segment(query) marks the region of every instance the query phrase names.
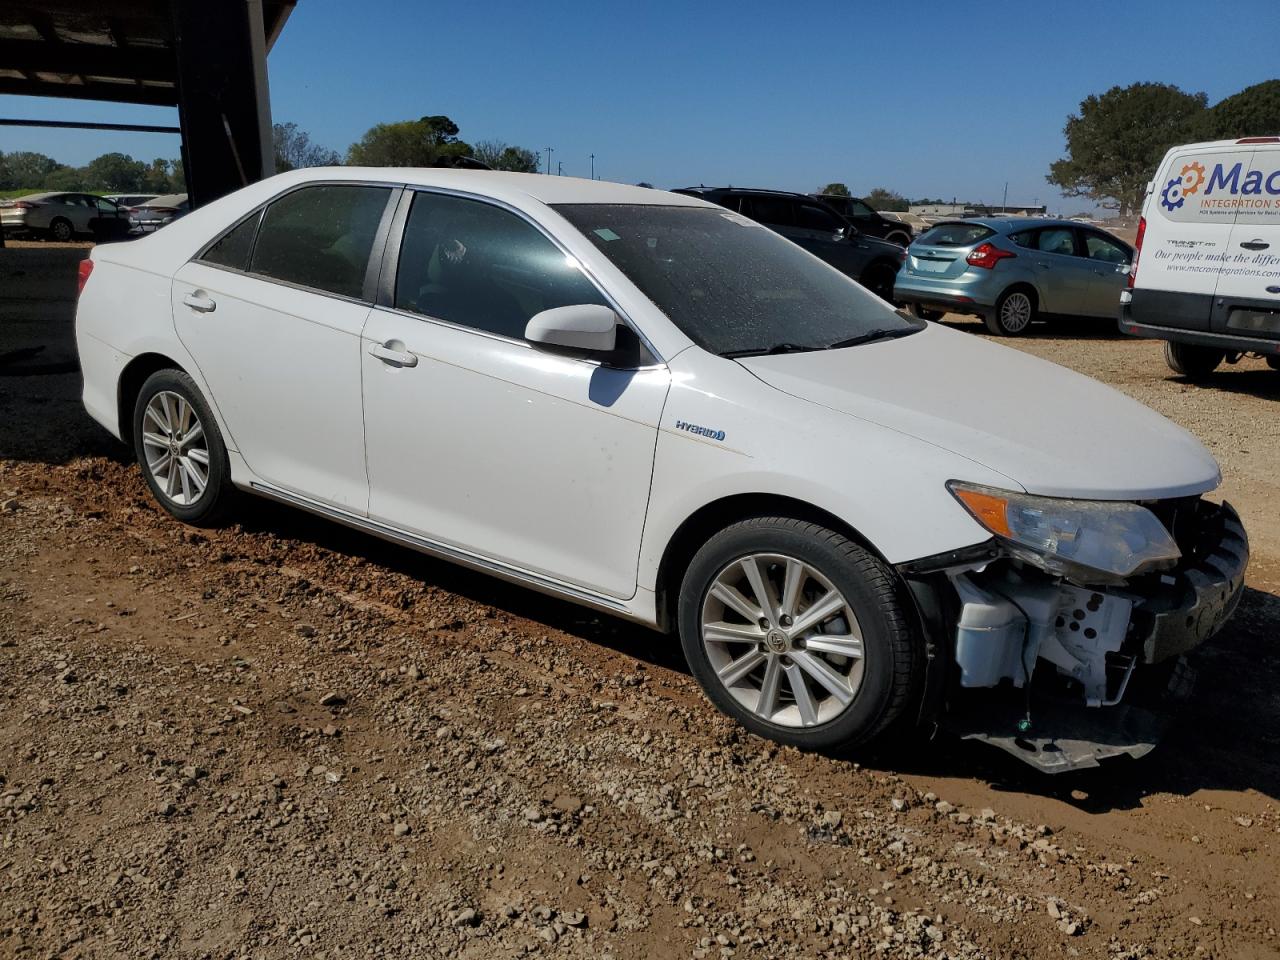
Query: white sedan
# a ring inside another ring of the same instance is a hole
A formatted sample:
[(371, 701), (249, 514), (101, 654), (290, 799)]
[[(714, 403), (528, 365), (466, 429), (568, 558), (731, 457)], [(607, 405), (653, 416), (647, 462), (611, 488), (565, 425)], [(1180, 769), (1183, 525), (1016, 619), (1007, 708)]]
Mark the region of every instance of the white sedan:
[(907, 318), (813, 256), (750, 220), (692, 197), (595, 181), (483, 171), (335, 168), (289, 172), (235, 192), (134, 243), (98, 247), (82, 266), (77, 331), (88, 413), (133, 448), (158, 504), (186, 523), (215, 524), (244, 490), (679, 636), (692, 672), (713, 702), (755, 733), (801, 747), (837, 751), (939, 721), (1053, 771), (1151, 749), (1160, 719), (1142, 706), (1179, 673), (1180, 656), (1219, 630), (1240, 596), (1248, 549), (1233, 510), (1201, 497), (1220, 482), (1216, 462), (1196, 440), (1152, 411), (1083, 376), (961, 333)]

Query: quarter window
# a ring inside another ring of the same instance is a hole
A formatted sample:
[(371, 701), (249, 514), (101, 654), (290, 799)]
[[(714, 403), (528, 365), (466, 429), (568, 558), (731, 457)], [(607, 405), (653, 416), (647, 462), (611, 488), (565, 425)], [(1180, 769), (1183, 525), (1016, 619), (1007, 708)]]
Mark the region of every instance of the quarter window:
[(415, 196), (405, 230), (396, 281), (395, 307), (515, 339), (523, 339), (528, 319), (543, 310), (577, 304), (609, 305), (576, 263), (527, 221), (490, 203), (422, 191)]
[(260, 213), (252, 216), (240, 223), (208, 248), (200, 259), (205, 262), (238, 270), (246, 270), (253, 245), (253, 241), (260, 217)]
[(391, 192), (390, 188), (356, 185), (317, 185), (296, 190), (275, 201), (266, 209), (252, 255), (251, 272), (288, 282), (353, 298), (360, 298), (376, 232)]

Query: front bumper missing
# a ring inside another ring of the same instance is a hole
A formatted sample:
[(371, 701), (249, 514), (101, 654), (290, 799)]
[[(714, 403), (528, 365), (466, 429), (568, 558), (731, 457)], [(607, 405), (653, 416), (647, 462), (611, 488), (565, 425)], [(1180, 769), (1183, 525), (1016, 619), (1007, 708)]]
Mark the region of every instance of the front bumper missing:
[[(900, 567), (915, 592), (928, 581), (934, 594), (950, 595), (951, 614), (939, 617), (951, 648), (950, 678), (938, 706), (940, 726), (961, 737), (989, 743), (1048, 773), (1092, 767), (1114, 756), (1142, 757), (1156, 746), (1171, 720), (1170, 706), (1189, 690), (1190, 669), (1180, 657), (1214, 636), (1231, 616), (1242, 594), (1249, 553), (1246, 534), (1233, 507), (1198, 500), (1181, 506), (1169, 524), (1184, 555), (1176, 569), (1138, 577), (1121, 587), (1078, 587), (1008, 563), (994, 541), (969, 550)], [(982, 616), (972, 616), (965, 597)]]

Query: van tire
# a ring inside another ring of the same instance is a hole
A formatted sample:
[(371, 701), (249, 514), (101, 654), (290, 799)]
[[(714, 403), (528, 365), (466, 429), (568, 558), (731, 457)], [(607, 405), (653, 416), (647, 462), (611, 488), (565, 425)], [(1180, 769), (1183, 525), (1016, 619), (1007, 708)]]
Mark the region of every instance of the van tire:
[(1280, 371), (1280, 357), (1276, 356), (1267, 356), (1266, 361), (1267, 365), (1273, 370)]
[(1166, 341), (1164, 345), (1164, 354), (1167, 365), (1175, 373), (1194, 381), (1205, 379), (1212, 375), (1225, 357), (1225, 352), (1219, 349), (1172, 341)]

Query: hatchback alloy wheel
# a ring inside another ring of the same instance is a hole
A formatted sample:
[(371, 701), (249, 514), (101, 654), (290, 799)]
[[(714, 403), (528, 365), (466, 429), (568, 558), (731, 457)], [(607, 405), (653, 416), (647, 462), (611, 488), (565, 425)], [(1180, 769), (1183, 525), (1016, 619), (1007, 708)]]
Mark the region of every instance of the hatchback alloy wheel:
[(1010, 337), (1023, 333), (1036, 318), (1036, 305), (1031, 293), (1023, 289), (1014, 289), (1004, 292), (996, 303), (993, 312), (987, 315), (986, 324), (991, 333)]
[(161, 391), (152, 396), (145, 409), (141, 441), (146, 455), (146, 467), (161, 493), (178, 506), (193, 506), (208, 487), (210, 456), (204, 428), (193, 406), (178, 394), (170, 391)]
[(790, 727), (811, 726), (833, 720), (852, 703), (862, 682), (864, 649), (858, 622), (844, 595), (815, 568), (795, 558), (779, 554), (753, 554), (730, 563), (716, 577), (705, 598), (702, 611), (702, 643), (722, 685), (743, 706), (767, 722)]

